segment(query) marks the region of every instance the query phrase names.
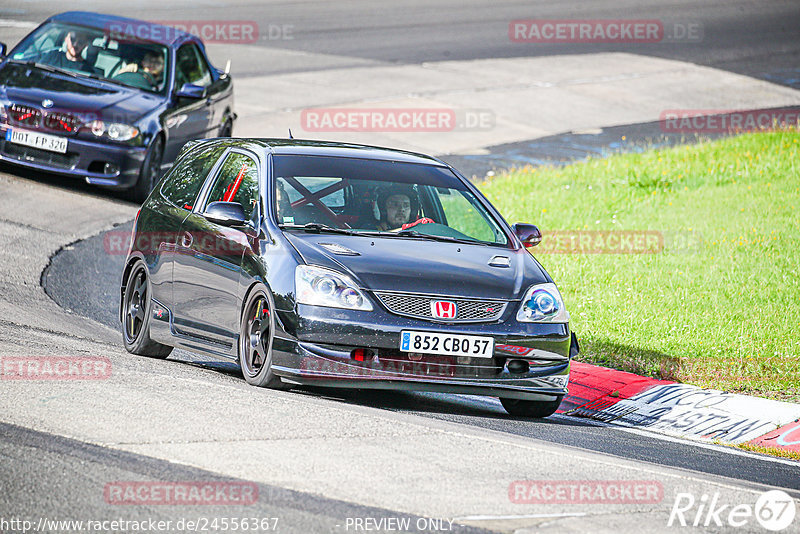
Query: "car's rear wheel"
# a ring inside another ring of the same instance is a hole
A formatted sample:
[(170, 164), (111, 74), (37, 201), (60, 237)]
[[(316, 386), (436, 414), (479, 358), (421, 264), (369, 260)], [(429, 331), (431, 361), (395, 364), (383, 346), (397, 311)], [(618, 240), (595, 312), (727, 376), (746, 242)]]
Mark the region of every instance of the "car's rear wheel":
[(123, 296), (122, 311), (122, 327), (123, 339), (126, 350), (134, 354), (158, 358), (165, 358), (172, 352), (172, 347), (153, 341), (150, 336), (151, 301), (150, 284), (145, 265), (139, 260), (131, 269), (128, 276)]
[(161, 173), (161, 168), (164, 150), (164, 143), (161, 136), (156, 136), (148, 148), (137, 182), (129, 191), (131, 198), (138, 203), (144, 202), (152, 190)]
[(547, 417), (556, 412), (561, 402), (562, 398), (560, 397), (553, 401), (536, 401), (515, 399), (505, 398), (501, 398), (500, 400), (505, 410), (511, 415), (524, 417), (541, 418)]
[(245, 380), (252, 385), (276, 389), (287, 389), (291, 386), (282, 382), (280, 378), (272, 372), (272, 349), (275, 322), (273, 300), (264, 288), (260, 287), (253, 290), (250, 294), (243, 309), (239, 342), (239, 362)]

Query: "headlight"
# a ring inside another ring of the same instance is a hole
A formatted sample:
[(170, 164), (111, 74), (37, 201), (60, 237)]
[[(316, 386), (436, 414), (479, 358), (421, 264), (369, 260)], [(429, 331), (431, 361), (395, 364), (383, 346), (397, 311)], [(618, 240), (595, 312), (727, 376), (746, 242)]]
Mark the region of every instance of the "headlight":
[(101, 120), (95, 120), (87, 124), (93, 134), (98, 137), (106, 136), (108, 138), (115, 141), (127, 141), (132, 139), (139, 135), (139, 130), (132, 126), (120, 123), (106, 123)]
[(372, 311), (373, 307), (350, 277), (331, 270), (313, 266), (301, 265), (296, 268), (295, 277), (296, 299), (298, 303), (320, 306), (361, 310), (366, 311)]
[(569, 322), (569, 315), (565, 307), (561, 295), (554, 283), (545, 283), (533, 286), (527, 290), (524, 297), (520, 308), (517, 314), (517, 321), (522, 322), (533, 322), (564, 323)]

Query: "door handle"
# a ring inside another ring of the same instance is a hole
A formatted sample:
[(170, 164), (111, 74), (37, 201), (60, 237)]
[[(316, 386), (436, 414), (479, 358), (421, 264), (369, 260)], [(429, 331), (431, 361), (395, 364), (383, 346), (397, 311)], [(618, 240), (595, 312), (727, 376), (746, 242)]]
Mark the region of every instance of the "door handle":
[(181, 237), (181, 241), (184, 248), (188, 248), (192, 245), (193, 241), (193, 237), (191, 233), (187, 232), (183, 232), (182, 236)]

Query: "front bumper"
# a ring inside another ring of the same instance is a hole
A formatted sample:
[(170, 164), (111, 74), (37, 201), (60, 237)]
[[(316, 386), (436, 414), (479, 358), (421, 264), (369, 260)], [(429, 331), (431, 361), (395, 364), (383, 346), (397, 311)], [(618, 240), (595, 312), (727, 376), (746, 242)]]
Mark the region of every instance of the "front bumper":
[[(6, 128), (0, 126), (0, 160), (33, 169), (81, 178), (91, 184), (115, 188), (125, 188), (133, 186), (137, 181), (145, 156), (146, 148), (94, 142), (70, 137), (68, 141), (67, 152), (63, 154), (25, 146), (6, 141)], [(112, 172), (104, 172), (106, 162), (117, 168)]]
[[(571, 357), (577, 352), (577, 343), (566, 324), (524, 324), (513, 321), (471, 324), (443, 324), (396, 316), (380, 309), (368, 313), (299, 305), (298, 313), (277, 311), (279, 327), (273, 343), (273, 371), (287, 381), (304, 385), (474, 394), (531, 400), (549, 401), (566, 395)], [(408, 330), (490, 336), (496, 341), (492, 359), (403, 353), (398, 350), (401, 330)], [(354, 349), (369, 349), (372, 357), (360, 362), (353, 357)]]

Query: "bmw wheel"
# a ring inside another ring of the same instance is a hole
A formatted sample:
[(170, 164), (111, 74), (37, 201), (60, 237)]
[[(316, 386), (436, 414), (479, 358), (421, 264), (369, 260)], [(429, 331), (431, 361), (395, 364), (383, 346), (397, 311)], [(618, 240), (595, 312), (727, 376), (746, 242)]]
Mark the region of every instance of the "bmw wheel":
[(127, 351), (134, 354), (159, 358), (166, 358), (173, 348), (154, 341), (150, 337), (151, 298), (149, 278), (144, 263), (138, 261), (131, 269), (126, 281), (122, 305), (122, 329), (124, 345)]
[(137, 182), (130, 190), (130, 194), (133, 200), (139, 203), (144, 202), (154, 187), (156, 182), (160, 176), (164, 149), (164, 143), (161, 136), (156, 136), (147, 151)]
[(272, 372), (272, 347), (274, 336), (275, 322), (273, 300), (264, 288), (260, 287), (251, 292), (243, 309), (239, 342), (239, 363), (245, 379), (251, 385), (276, 389), (289, 389), (291, 385), (283, 383), (279, 377)]

